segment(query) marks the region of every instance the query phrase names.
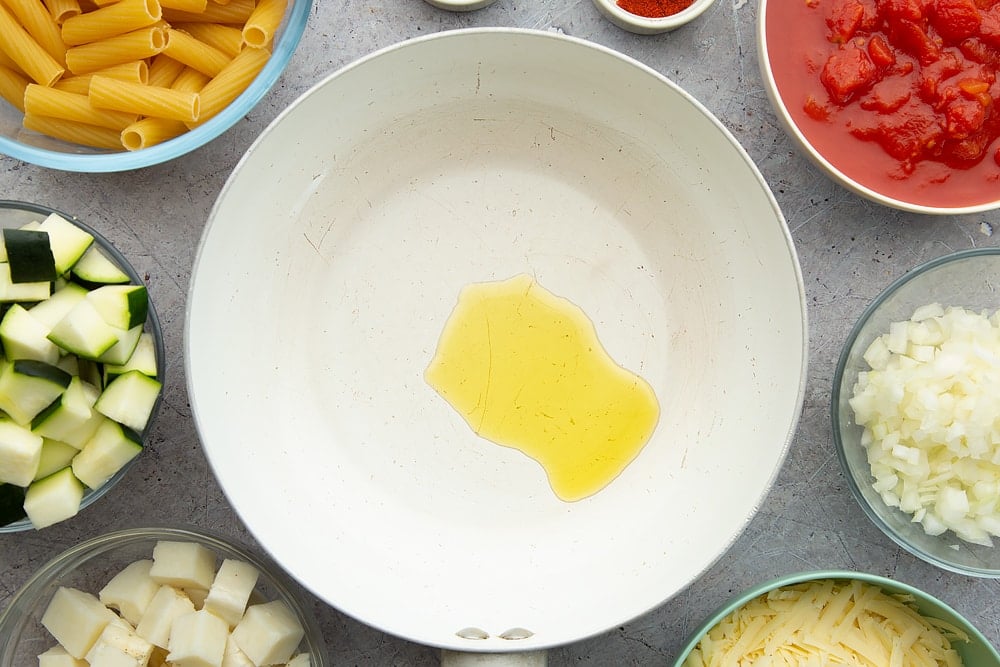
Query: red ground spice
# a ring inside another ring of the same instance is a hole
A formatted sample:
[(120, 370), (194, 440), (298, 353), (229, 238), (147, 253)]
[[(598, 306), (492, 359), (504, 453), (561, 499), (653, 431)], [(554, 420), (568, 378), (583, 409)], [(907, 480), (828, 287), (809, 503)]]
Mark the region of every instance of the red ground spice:
[(617, 0), (617, 5), (627, 11), (633, 14), (649, 18), (660, 18), (678, 13), (691, 5), (694, 0)]

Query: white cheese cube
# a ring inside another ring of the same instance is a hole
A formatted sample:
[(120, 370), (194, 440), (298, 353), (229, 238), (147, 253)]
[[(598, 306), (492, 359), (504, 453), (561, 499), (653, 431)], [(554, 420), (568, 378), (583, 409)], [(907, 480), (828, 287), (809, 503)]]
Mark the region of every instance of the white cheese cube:
[(225, 650), (221, 667), (257, 667), (242, 651), (230, 635), (227, 639), (226, 649)]
[(145, 667), (146, 663), (140, 661), (133, 656), (118, 648), (110, 644), (101, 643), (96, 645), (92, 651), (88, 654), (87, 664), (91, 667)]
[(226, 621), (230, 627), (234, 627), (242, 617), (259, 576), (258, 570), (250, 564), (243, 561), (231, 559), (225, 559), (219, 568), (205, 601), (204, 608)]
[(287, 662), (295, 651), (304, 635), (304, 631), (294, 614), (282, 600), (275, 600), (268, 603), (253, 605), (247, 609), (242, 620), (237, 624), (232, 633), (233, 639), (244, 653), (257, 665), (273, 665)]
[(197, 610), (179, 617), (174, 621), (168, 646), (169, 652), (167, 658), (169, 662), (178, 667), (221, 667), (230, 630), (224, 620), (204, 610)]
[(65, 648), (60, 645), (55, 645), (38, 656), (38, 667), (88, 667), (86, 661), (75, 658), (68, 653)]
[(57, 642), (62, 645), (71, 656), (82, 660), (108, 624), (118, 616), (108, 609), (93, 595), (73, 588), (59, 587), (42, 616), (41, 622)]
[(148, 575), (154, 561), (145, 559), (131, 563), (112, 578), (99, 593), (98, 597), (105, 606), (118, 610), (122, 617), (134, 625), (138, 623), (153, 597), (161, 586)]
[(185, 588), (183, 591), (193, 603), (196, 609), (202, 609), (208, 594), (208, 590), (200, 588)]
[(167, 648), (172, 624), (177, 617), (195, 611), (193, 604), (183, 592), (170, 586), (164, 585), (159, 588), (136, 627), (136, 634), (145, 639), (156, 647)]
[(116, 622), (111, 622), (106, 626), (85, 658), (91, 667), (105, 663), (110, 665), (129, 664), (118, 654), (123, 654), (132, 660), (132, 664), (138, 667), (145, 667), (152, 653), (153, 645), (138, 635), (132, 627), (123, 618)]
[(153, 565), (149, 575), (159, 583), (173, 586), (177, 588), (197, 588), (208, 590), (214, 580), (216, 555), (212, 550), (194, 542), (160, 541), (153, 548)]
[(286, 667), (311, 667), (311, 658), (309, 653), (300, 653), (294, 657), (288, 662)]

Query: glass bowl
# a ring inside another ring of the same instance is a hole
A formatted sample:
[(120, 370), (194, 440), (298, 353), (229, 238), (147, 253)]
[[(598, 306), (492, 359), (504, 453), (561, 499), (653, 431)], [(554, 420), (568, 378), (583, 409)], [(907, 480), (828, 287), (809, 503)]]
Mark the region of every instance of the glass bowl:
[[(94, 243), (120, 268), (129, 275), (133, 284), (145, 284), (125, 256), (104, 237), (92, 227), (70, 215), (42, 205), (18, 201), (0, 200), (0, 228), (11, 227), (18, 227), (34, 220), (41, 220), (54, 212), (94, 236)], [(156, 357), (158, 374), (156, 379), (165, 384), (165, 351), (160, 323), (151, 298), (150, 298), (145, 329), (152, 334)], [(128, 471), (139, 457), (135, 457), (106, 482), (97, 489), (86, 489), (79, 508), (81, 512), (87, 507), (105, 495)], [(26, 517), (15, 522), (0, 526), (0, 534), (32, 530), (33, 526)], [(142, 439), (146, 441), (159, 409), (163, 395), (161, 391), (148, 422)]]
[(217, 137), (234, 125), (259, 103), (285, 70), (303, 35), (313, 0), (288, 0), (284, 17), (271, 47), (271, 55), (262, 69), (244, 91), (224, 109), (202, 124), (172, 139), (136, 151), (110, 151), (70, 143), (25, 130), (22, 126), (22, 113), (0, 97), (0, 152), (23, 161), (58, 170), (90, 173), (127, 171), (166, 162), (195, 150)]
[(758, 597), (778, 588), (819, 580), (854, 580), (880, 587), (886, 593), (892, 595), (902, 595), (911, 597), (921, 615), (938, 619), (954, 625), (969, 637), (969, 641), (954, 641), (952, 645), (961, 657), (965, 666), (1000, 665), (1000, 655), (980, 631), (956, 611), (942, 601), (927, 593), (910, 585), (880, 576), (860, 572), (833, 570), (795, 573), (758, 585), (735, 597), (721, 607), (695, 630), (677, 658), (674, 667), (684, 667), (685, 663), (704, 635), (728, 615)]
[(13, 597), (0, 617), (0, 667), (20, 667), (37, 663), (36, 656), (56, 643), (40, 622), (51, 597), (60, 586), (73, 587), (96, 595), (108, 580), (127, 565), (137, 560), (151, 558), (154, 545), (161, 540), (198, 543), (215, 551), (218, 556), (217, 565), (224, 558), (238, 559), (250, 563), (261, 572), (254, 593), (266, 601), (280, 600), (288, 605), (305, 631), (298, 651), (310, 653), (312, 667), (325, 667), (328, 663), (324, 643), (313, 614), (309, 613), (297, 586), (271, 559), (229, 539), (202, 529), (178, 526), (130, 528), (105, 534), (80, 543), (59, 555), (38, 570)]
[(949, 571), (981, 577), (1000, 577), (1000, 540), (994, 538), (995, 546), (981, 546), (959, 539), (951, 530), (936, 536), (927, 534), (921, 524), (913, 521), (913, 516), (887, 504), (875, 488), (867, 451), (861, 443), (863, 428), (855, 422), (854, 410), (849, 404), (859, 373), (870, 369), (863, 356), (875, 338), (889, 331), (891, 323), (910, 319), (916, 308), (936, 302), (945, 307), (958, 306), (991, 314), (1000, 307), (1000, 248), (983, 248), (957, 252), (930, 261), (911, 270), (890, 285), (865, 310), (847, 338), (837, 365), (832, 387), (831, 412), (835, 446), (851, 491), (872, 522), (901, 547), (923, 560)]

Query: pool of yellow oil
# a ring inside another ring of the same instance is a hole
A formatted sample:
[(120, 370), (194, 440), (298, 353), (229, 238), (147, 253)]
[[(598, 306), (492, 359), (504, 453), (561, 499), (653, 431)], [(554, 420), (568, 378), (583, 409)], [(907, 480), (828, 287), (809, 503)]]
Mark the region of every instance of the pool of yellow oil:
[(475, 433), (494, 443), (518, 449), (541, 465), (556, 496), (567, 502), (583, 499), (603, 489), (628, 466), (650, 439), (659, 418), (659, 404), (651, 386), (644, 379), (618, 365), (602, 347), (592, 322), (577, 305), (546, 290), (529, 275), (521, 274), (506, 280), (470, 284), (461, 290), (457, 304), (445, 325), (435, 354), (424, 374), (426, 382), (463, 417)]

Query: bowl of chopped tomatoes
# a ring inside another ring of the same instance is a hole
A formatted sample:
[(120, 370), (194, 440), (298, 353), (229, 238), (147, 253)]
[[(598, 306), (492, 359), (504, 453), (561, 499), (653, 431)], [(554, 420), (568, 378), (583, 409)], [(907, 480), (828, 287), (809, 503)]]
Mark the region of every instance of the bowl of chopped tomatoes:
[(856, 193), (890, 207), (926, 214), (951, 214), (979, 212), (1000, 207), (1000, 33), (1000, 3), (990, 6), (967, 0), (762, 0), (758, 24), (760, 63), (766, 89), (778, 117), (800, 148), (836, 181)]

